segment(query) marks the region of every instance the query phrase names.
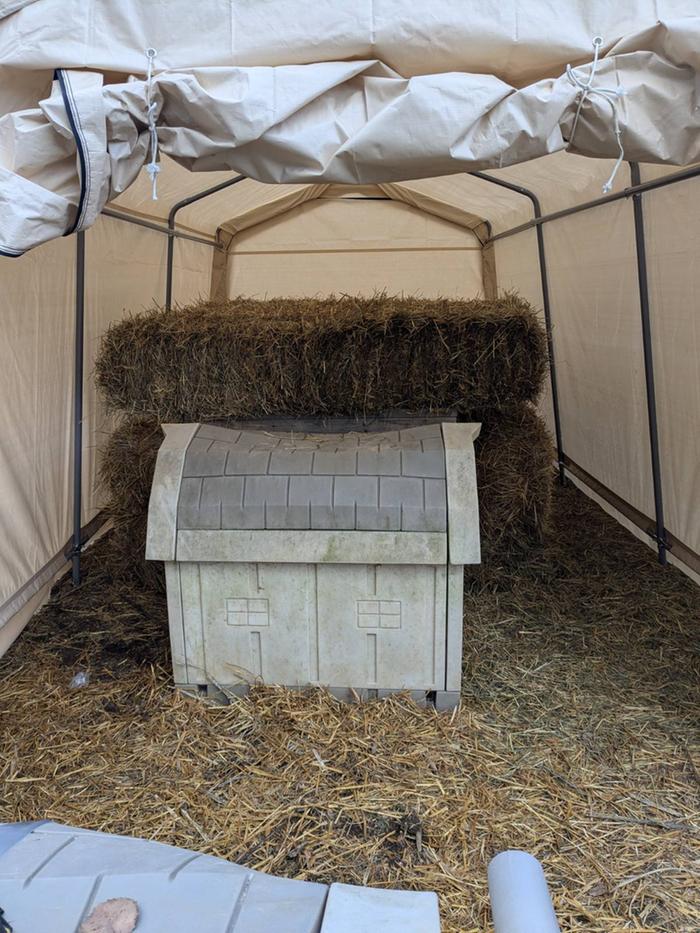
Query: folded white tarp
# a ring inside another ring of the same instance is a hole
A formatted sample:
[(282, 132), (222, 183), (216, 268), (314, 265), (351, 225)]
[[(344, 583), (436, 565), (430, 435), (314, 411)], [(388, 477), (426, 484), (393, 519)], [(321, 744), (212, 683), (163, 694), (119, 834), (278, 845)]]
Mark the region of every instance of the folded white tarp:
[[(265, 182), (387, 182), (510, 165), (563, 149), (592, 156), (630, 160), (682, 164), (700, 160), (700, 18), (696, 0), (637, 0), (616, 11), (609, 2), (580, 2), (559, 10), (543, 0), (463, 3), (437, 0), (420, 10), (411, 0), (380, 0), (362, 5), (339, 0), (242, 3), (231, 0), (172, 0), (168, 5), (108, 0), (0, 0), (0, 252), (10, 256), (93, 222), (105, 203), (125, 190), (154, 154), (154, 134), (160, 150), (193, 171), (236, 171)], [(147, 47), (157, 47), (152, 83), (145, 80)], [(602, 35), (601, 59), (592, 75), (592, 41)]]
[[(681, 55), (683, 42), (657, 24), (698, 15), (697, 0), (625, 0), (620, 4), (602, 0), (498, 0), (434, 0), (420, 5), (411, 0), (316, 0), (166, 0), (0, 0), (0, 18), (9, 17), (0, 37), (0, 62), (5, 69), (52, 70), (59, 67), (130, 73), (143, 73), (143, 49), (156, 47), (161, 68), (173, 71), (194, 67), (244, 67), (311, 64), (324, 61), (378, 59), (403, 77), (450, 72), (493, 74), (516, 88), (563, 72), (567, 63), (579, 64), (590, 60), (591, 39), (600, 34), (605, 40), (604, 51), (631, 50), (637, 43), (636, 34), (649, 29), (648, 44), (664, 55), (675, 45)], [(11, 97), (12, 89), (0, 81), (2, 97)]]

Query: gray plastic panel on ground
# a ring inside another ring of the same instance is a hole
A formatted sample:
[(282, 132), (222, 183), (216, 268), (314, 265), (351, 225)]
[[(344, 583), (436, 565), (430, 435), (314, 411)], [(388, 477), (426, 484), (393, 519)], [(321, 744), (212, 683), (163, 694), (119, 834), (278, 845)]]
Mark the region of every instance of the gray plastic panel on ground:
[(440, 933), (437, 898), (433, 893), (376, 890), (339, 884), (326, 885), (275, 877), (250, 870), (218, 858), (146, 840), (65, 827), (55, 823), (31, 824), (31, 831), (21, 835), (16, 824), (0, 825), (0, 906), (14, 933), (75, 933), (97, 905), (111, 898), (131, 898), (138, 904), (139, 918), (135, 933), (273, 933), (363, 933), (380, 929), (385, 933)]

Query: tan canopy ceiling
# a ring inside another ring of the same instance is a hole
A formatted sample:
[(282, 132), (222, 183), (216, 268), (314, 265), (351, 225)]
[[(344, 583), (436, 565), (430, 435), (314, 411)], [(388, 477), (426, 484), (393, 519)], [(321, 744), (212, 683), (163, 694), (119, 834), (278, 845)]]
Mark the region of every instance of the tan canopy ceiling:
[[(532, 206), (526, 197), (463, 174), (378, 185), (383, 195), (412, 205), (470, 229), (475, 229), (486, 220), (495, 234), (532, 218)], [(215, 238), (219, 229), (236, 233), (329, 192), (329, 185), (270, 185), (248, 179), (183, 208), (177, 215), (178, 228)], [(518, 166), (486, 173), (528, 188), (541, 200), (543, 212), (548, 213), (597, 198), (614, 164), (612, 160), (594, 160), (561, 152)], [(173, 204), (235, 177), (232, 173), (191, 173), (165, 156), (159, 178), (157, 202), (151, 199), (151, 182), (146, 172), (141, 172), (132, 186), (112, 203), (112, 208), (164, 223)], [(613, 191), (629, 185), (629, 172), (624, 168), (617, 178)]]

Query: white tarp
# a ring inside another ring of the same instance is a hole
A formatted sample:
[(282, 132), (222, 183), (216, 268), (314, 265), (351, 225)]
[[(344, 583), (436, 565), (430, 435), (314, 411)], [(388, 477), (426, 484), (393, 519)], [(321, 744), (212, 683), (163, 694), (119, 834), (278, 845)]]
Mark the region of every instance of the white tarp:
[[(12, 0), (0, 22), (0, 251), (12, 256), (74, 228), (89, 227), (106, 201), (128, 188), (152, 153), (148, 111), (161, 150), (192, 171), (236, 171), (268, 183), (377, 183), (515, 164), (563, 149), (595, 157), (617, 158), (622, 143), (627, 160), (684, 164), (700, 159), (700, 114), (697, 77), (700, 66), (700, 18), (696, 0), (636, 0), (617, 12), (607, 1), (578, 4), (555, 15), (550, 2), (473, 3), (466, 13), (463, 4), (440, 0), (419, 11), (410, 0), (378, 0), (366, 6), (326, 0), (310, 8), (296, 0), (251, 4), (223, 0), (173, 1), (166, 7), (133, 2), (35, 0), (23, 5)], [(572, 61), (579, 84), (590, 78), (593, 36), (603, 36), (602, 57), (585, 93), (565, 69)], [(147, 47), (159, 47), (152, 84), (144, 80)], [(41, 98), (27, 99), (42, 86)]]
[[(51, 71), (58, 66), (134, 74), (143, 71), (143, 49), (156, 47), (161, 67), (173, 71), (191, 67), (270, 66), (345, 60), (377, 59), (405, 77), (434, 73), (463, 72), (495, 75), (511, 85), (520, 87), (542, 77), (560, 74), (568, 62), (575, 64), (588, 61), (592, 37), (602, 35), (606, 52), (619, 46), (627, 50), (626, 38), (649, 28), (657, 35), (651, 42), (670, 44), (656, 23), (698, 15), (696, 0), (629, 0), (616, 4), (601, 0), (552, 4), (543, 0), (461, 0), (433, 0), (428, 4), (416, 4), (410, 0), (374, 0), (364, 3), (341, 0), (318, 0), (311, 7), (307, 0), (170, 0), (166, 3), (137, 0), (0, 0), (0, 18), (20, 9), (0, 38), (0, 60), (4, 67)], [(12, 89), (5, 87), (2, 94), (9, 96)]]

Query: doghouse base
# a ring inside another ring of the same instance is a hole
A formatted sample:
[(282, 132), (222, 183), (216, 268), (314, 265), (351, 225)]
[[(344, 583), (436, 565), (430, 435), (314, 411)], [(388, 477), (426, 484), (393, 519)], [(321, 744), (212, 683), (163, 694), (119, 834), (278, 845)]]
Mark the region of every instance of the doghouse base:
[[(344, 702), (362, 702), (375, 699), (384, 699), (392, 695), (401, 694), (409, 697), (420, 706), (424, 707), (430, 705), (439, 711), (448, 711), (456, 708), (460, 701), (460, 692), (456, 690), (425, 691), (416, 690), (383, 689), (336, 687), (326, 687), (333, 696)], [(180, 683), (175, 685), (181, 692), (193, 697), (204, 697), (226, 705), (232, 698), (246, 696), (250, 691), (250, 684), (237, 684), (228, 686), (207, 684), (196, 685)], [(323, 688), (312, 686), (286, 688), (293, 690), (306, 691)]]

